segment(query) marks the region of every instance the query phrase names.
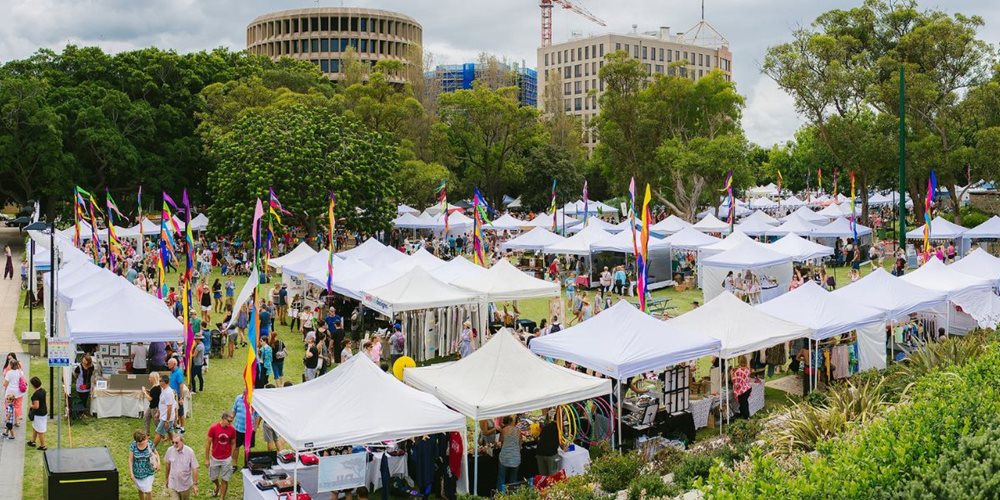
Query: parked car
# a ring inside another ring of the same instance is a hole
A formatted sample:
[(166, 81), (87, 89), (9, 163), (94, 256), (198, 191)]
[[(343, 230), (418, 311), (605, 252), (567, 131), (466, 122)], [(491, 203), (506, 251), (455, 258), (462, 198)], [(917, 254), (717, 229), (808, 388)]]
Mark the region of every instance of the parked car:
[(15, 227), (22, 228), (26, 226), (31, 223), (30, 217), (26, 216), (23, 216), (8, 220), (5, 223), (7, 227)]

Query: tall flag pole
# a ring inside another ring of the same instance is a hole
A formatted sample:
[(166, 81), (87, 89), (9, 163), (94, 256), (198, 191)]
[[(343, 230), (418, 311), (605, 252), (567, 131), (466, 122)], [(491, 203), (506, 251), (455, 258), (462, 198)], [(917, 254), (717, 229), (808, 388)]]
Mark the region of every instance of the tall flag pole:
[(192, 295), (191, 282), (193, 278), (194, 262), (194, 241), (191, 226), (191, 211), (189, 198), (186, 188), (182, 195), (182, 201), (184, 208), (186, 224), (184, 233), (186, 246), (186, 266), (184, 275), (182, 299), (183, 303), (183, 316), (186, 336), (185, 349), (185, 370), (188, 375), (188, 380), (190, 380), (190, 371), (192, 364), (191, 355), (193, 346), (195, 341), (194, 332), (191, 323), (190, 313), (192, 301)]
[(586, 225), (588, 218), (589, 212), (588, 207), (589, 209), (588, 202), (588, 184), (585, 179), (583, 187), (583, 192), (584, 218), (584, 225)]
[(642, 209), (642, 223), (641, 244), (640, 249), (642, 256), (640, 263), (640, 267), (637, 271), (637, 276), (640, 310), (646, 313), (646, 299), (648, 271), (648, 247), (649, 231), (651, 215), (649, 206), (651, 199), (651, 192), (649, 184), (647, 184)]
[(636, 233), (636, 220), (635, 187), (635, 180), (633, 176), (630, 181), (629, 190), (629, 197), (630, 203), (629, 208), (630, 230), (631, 228), (634, 254), (637, 259), (637, 269), (638, 267), (638, 260), (641, 256), (638, 249)]
[(839, 170), (835, 169), (834, 171), (834, 175), (833, 188), (832, 195), (835, 203), (838, 193), (838, 184)]
[(449, 214), (447, 198), (447, 179), (443, 179), (438, 190), (438, 198), (442, 208), (444, 220), (444, 235), (446, 239), (449, 231)]
[(821, 193), (823, 188), (822, 185), (822, 172), (821, 168), (817, 168), (817, 193)]
[(292, 215), (289, 211), (283, 208), (273, 188), (269, 186), (268, 230), (267, 244), (264, 265), (265, 272), (267, 274), (268, 262), (272, 255), (272, 241), (274, 237), (273, 225), (273, 221), (276, 220), (279, 227), (283, 225), (281, 214)]
[(108, 238), (108, 249), (109, 269), (114, 273), (116, 269), (116, 263), (115, 258), (116, 256), (124, 260), (124, 256), (121, 247), (120, 241), (117, 235), (114, 224), (114, 214), (117, 214), (121, 219), (125, 219), (110, 194), (109, 190), (106, 187), (107, 228)]
[(80, 230), (81, 208), (83, 201), (80, 192), (83, 190), (77, 185), (74, 190), (73, 201), (74, 225), (74, 235), (73, 242), (75, 247), (79, 248), (81, 245)]
[(553, 221), (552, 226), (552, 230), (554, 234), (557, 230), (557, 190), (556, 192), (557, 184), (557, 179), (553, 178), (552, 184), (551, 195), (551, 206)]
[[(250, 311), (250, 318), (248, 332), (248, 345), (246, 364), (244, 370), (244, 380), (245, 384), (244, 399), (245, 431), (244, 442), (245, 458), (249, 457), (253, 427), (252, 409), (254, 384), (257, 376), (258, 365), (256, 356), (260, 323), (259, 314), (258, 290), (260, 281), (258, 278), (254, 285)], [(264, 214), (261, 200), (257, 198), (252, 224), (252, 239), (254, 247), (254, 268), (256, 269), (260, 261), (261, 242), (259, 231), (260, 222)], [(257, 273), (251, 273), (252, 277)]]
[(144, 253), (144, 236), (142, 223), (143, 219), (142, 194), (142, 186), (139, 184), (137, 195), (137, 223), (139, 232), (138, 236), (139, 240), (138, 247), (138, 255), (141, 259)]
[(781, 196), (782, 184), (783, 179), (780, 170), (777, 170), (777, 189), (779, 198)]
[(166, 263), (175, 258), (176, 246), (173, 235), (180, 232), (179, 227), (173, 219), (170, 206), (177, 208), (176, 204), (166, 192), (162, 193), (163, 202), (161, 214), (160, 235), (160, 261), (158, 271), (158, 297), (161, 298), (166, 294), (165, 273), (165, 269)]
[(937, 181), (935, 171), (931, 170), (928, 180), (924, 217), (925, 221), (924, 234), (924, 243), (925, 261), (929, 255), (930, 249), (930, 241), (932, 226), (932, 212), (934, 197), (937, 187)]
[(96, 214), (100, 214), (101, 212), (98, 208), (92, 194), (88, 193), (88, 205), (91, 227), (92, 247), (92, 251), (95, 264), (100, 265), (100, 242), (98, 234), (97, 221)]
[(335, 213), (335, 193), (331, 190), (329, 196), (330, 199), (328, 209), (328, 249), (327, 278), (326, 285), (328, 296), (332, 293), (332, 286), (334, 270), (333, 266), (335, 250), (335, 244), (336, 240), (335, 233), (336, 222)]
[(851, 225), (855, 248), (858, 248), (859, 243), (858, 239), (857, 228), (856, 201), (855, 178), (854, 170), (850, 171), (851, 193), (850, 199), (851, 209)]
[(489, 219), (487, 215), (490, 208), (483, 197), (478, 188), (474, 188), (473, 204), (474, 218), (473, 239), (474, 263), (481, 266), (486, 267), (485, 254), (483, 244), (484, 240), (482, 227), (484, 222), (489, 223)]
[(732, 232), (734, 226), (735, 206), (735, 201), (733, 193), (733, 171), (730, 169), (724, 181), (724, 185), (722, 191), (726, 192), (727, 194), (729, 206), (727, 221), (730, 227), (730, 232)]

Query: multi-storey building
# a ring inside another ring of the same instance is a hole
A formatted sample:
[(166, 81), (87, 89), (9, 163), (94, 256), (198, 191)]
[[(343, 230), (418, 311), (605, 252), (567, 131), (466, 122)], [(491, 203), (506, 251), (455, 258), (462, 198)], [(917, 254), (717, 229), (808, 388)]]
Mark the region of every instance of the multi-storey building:
[[(309, 61), (320, 67), (321, 71), (333, 80), (343, 77), (341, 58), (349, 46), (357, 53), (361, 61), (372, 66), (379, 60), (397, 60), (407, 66), (422, 59), (422, 27), (416, 20), (402, 14), (376, 9), (324, 7), (280, 11), (259, 16), (248, 25), (246, 35), (247, 50), (252, 53), (273, 58), (288, 57)], [(399, 83), (406, 82), (408, 72), (404, 71), (397, 75), (389, 75), (390, 80)]]
[(498, 62), (494, 64), (488, 63), (468, 63), (457, 65), (439, 65), (432, 71), (425, 72), (426, 88), (433, 89), (436, 93), (451, 92), (463, 89), (471, 89), (474, 81), (481, 81), (492, 87), (518, 87), (518, 100), (522, 105), (531, 106), (537, 106), (537, 71), (522, 65)]
[(543, 106), (547, 99), (545, 92), (549, 90), (548, 83), (553, 78), (560, 78), (559, 99), (565, 111), (580, 117), (584, 125), (584, 143), (591, 151), (598, 141), (589, 126), (590, 121), (599, 111), (599, 96), (604, 92), (604, 84), (598, 75), (605, 62), (605, 56), (612, 52), (623, 51), (642, 62), (651, 76), (657, 74), (672, 75), (696, 79), (704, 76), (714, 69), (722, 70), (727, 80), (732, 80), (732, 55), (726, 41), (720, 37), (721, 42), (702, 44), (681, 34), (671, 35), (669, 28), (665, 27), (654, 33), (608, 34), (577, 38), (547, 47), (540, 47), (537, 51), (539, 106)]

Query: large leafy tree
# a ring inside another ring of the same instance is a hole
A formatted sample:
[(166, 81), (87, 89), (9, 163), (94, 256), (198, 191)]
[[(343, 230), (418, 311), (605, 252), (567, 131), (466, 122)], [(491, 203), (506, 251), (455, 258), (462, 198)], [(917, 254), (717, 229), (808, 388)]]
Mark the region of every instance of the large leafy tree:
[(215, 138), (208, 147), (217, 167), (209, 174), (209, 185), (214, 198), (209, 214), (213, 232), (248, 236), (256, 197), (264, 198), (270, 186), (280, 193), (284, 206), (295, 215), (287, 217), (287, 223), (302, 224), (311, 236), (315, 236), (320, 225), (324, 224), (329, 191), (337, 193), (337, 216), (349, 229), (361, 231), (388, 229), (395, 214), (395, 185), (387, 181), (399, 167), (398, 151), (389, 136), (368, 129), (356, 121), (340, 116), (330, 116), (323, 108), (293, 102), (246, 110), (231, 126), (229, 131)]

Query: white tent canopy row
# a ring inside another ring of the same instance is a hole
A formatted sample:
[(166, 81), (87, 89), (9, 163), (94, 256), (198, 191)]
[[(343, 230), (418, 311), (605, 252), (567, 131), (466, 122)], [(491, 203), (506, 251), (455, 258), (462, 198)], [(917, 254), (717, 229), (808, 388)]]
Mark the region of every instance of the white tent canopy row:
[(825, 225), (812, 230), (809, 234), (810, 237), (817, 238), (829, 238), (833, 237), (842, 238), (853, 238), (856, 229), (858, 238), (872, 234), (872, 229), (861, 224), (856, 224), (856, 228), (852, 228), (851, 221), (844, 217), (840, 217)]
[[(934, 218), (931, 222), (930, 240), (957, 240), (963, 236), (967, 229), (943, 218), (939, 215)], [(924, 237), (924, 231), (926, 224), (906, 232), (906, 238), (910, 240), (922, 240)]]
[[(634, 255), (636, 249), (641, 249), (641, 235), (639, 232), (623, 231), (592, 244), (591, 249), (591, 253), (604, 252), (611, 252), (631, 254)], [(661, 239), (651, 236), (648, 240), (647, 248), (651, 250), (660, 249), (666, 249), (670, 246), (665, 239)], [(706, 237), (710, 237), (701, 233), (697, 233)]]
[(773, 226), (777, 226), (781, 222), (779, 220), (773, 217), (765, 212), (761, 210), (756, 210), (750, 214), (742, 219), (740, 223), (745, 223), (751, 221), (762, 222), (769, 225)]
[(975, 227), (964, 232), (963, 237), (970, 239), (1000, 239), (1000, 216), (994, 215), (986, 221), (980, 224)]
[(789, 233), (775, 242), (766, 245), (768, 248), (791, 257), (794, 262), (804, 262), (823, 258), (834, 254), (834, 249), (830, 247), (805, 239), (793, 233)]
[(910, 314), (925, 311), (941, 312), (946, 305), (947, 297), (946, 293), (928, 289), (897, 278), (891, 275), (883, 269), (879, 268), (857, 281), (832, 292), (833, 296), (840, 297), (862, 305), (872, 306), (885, 312), (888, 320), (901, 320), (907, 318)]
[(467, 357), (452, 363), (437, 364), (420, 368), (408, 368), (404, 370), (404, 379), (407, 384), (435, 396), (452, 408), (477, 421), (536, 410), (611, 394), (611, 381), (590, 376), (547, 362), (531, 353), (514, 335), (509, 329), (503, 329)]
[(724, 222), (718, 218), (713, 214), (709, 214), (693, 225), (694, 228), (705, 233), (728, 233), (730, 230), (730, 225), (726, 222)]
[(485, 230), (506, 231), (520, 231), (525, 224), (525, 222), (512, 216), (511, 214), (507, 213), (495, 219), (488, 224), (483, 225)]
[(316, 254), (316, 251), (305, 242), (302, 242), (289, 252), (279, 257), (269, 259), (267, 264), (281, 274), (284, 265), (285, 266), (296, 263)]
[(715, 244), (723, 240), (702, 232), (692, 227), (687, 227), (665, 238), (664, 241), (672, 248), (682, 250), (694, 250)]
[(995, 287), (1000, 285), (1000, 259), (990, 254), (981, 248), (978, 248), (949, 266), (949, 268), (968, 275), (987, 278), (993, 281)]
[(551, 232), (547, 229), (543, 227), (535, 227), (527, 232), (500, 244), (501, 250), (524, 251), (539, 251), (549, 246), (557, 244), (567, 239)]
[(589, 225), (578, 233), (564, 240), (548, 246), (544, 248), (544, 253), (551, 254), (589, 255), (591, 252), (591, 245), (611, 237), (611, 234), (597, 226)]
[(798, 208), (790, 214), (785, 216), (780, 219), (783, 222), (794, 216), (797, 216), (805, 221), (820, 224), (824, 224), (828, 222), (827, 218), (818, 214), (804, 205)]
[(589, 214), (618, 214), (620, 210), (602, 202), (594, 200), (588, 200), (585, 210), (585, 204), (582, 199), (572, 203), (568, 203), (564, 205), (563, 210), (569, 215), (581, 215), (585, 212)]
[(904, 275), (900, 279), (909, 283), (931, 290), (946, 293), (949, 301), (960, 307), (963, 313), (969, 315), (981, 328), (995, 328), (1000, 322), (1000, 317), (994, 311), (991, 298), (995, 297), (992, 291), (994, 281), (988, 278), (974, 276), (962, 273), (949, 266), (935, 258), (929, 260), (918, 269)]
[(692, 224), (673, 214), (660, 221), (650, 226), (650, 232), (662, 235), (671, 235), (685, 228), (694, 226)]
[(595, 227), (603, 230), (609, 233), (614, 233), (621, 232), (617, 225), (605, 221), (595, 216), (591, 216), (587, 220), (585, 224), (580, 224), (567, 228), (566, 232), (572, 234), (579, 233), (586, 227)]

